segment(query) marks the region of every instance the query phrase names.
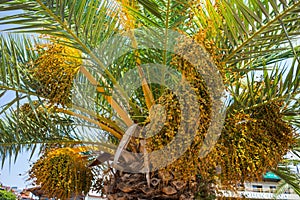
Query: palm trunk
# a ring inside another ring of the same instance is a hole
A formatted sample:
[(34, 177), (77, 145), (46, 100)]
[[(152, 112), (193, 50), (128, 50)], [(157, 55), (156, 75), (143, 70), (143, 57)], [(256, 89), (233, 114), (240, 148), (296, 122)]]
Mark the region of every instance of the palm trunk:
[[(134, 200), (151, 199), (155, 200), (166, 199), (193, 200), (191, 199), (212, 199), (212, 192), (211, 188), (207, 185), (199, 184), (200, 180), (196, 178), (191, 181), (187, 181), (175, 180), (172, 174), (173, 173), (152, 172), (150, 180), (150, 187), (147, 186), (146, 174), (136, 173), (136, 174), (117, 171), (111, 178), (104, 183), (104, 187), (103, 192), (107, 196), (109, 200)], [(202, 188), (199, 188), (199, 185), (202, 185)]]

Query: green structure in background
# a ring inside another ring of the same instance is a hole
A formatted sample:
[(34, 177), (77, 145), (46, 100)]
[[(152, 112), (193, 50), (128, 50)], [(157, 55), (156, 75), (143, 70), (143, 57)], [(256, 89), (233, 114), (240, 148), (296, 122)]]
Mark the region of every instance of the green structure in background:
[(278, 180), (278, 181), (282, 179), (276, 175), (275, 174), (271, 172), (267, 172), (264, 176), (263, 174), (263, 179), (267, 179)]

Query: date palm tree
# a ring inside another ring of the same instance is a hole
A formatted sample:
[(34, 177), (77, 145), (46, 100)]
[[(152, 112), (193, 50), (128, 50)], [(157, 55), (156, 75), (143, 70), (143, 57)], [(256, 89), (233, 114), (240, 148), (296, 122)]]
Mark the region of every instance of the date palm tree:
[[(269, 169), (282, 178), (300, 194), (299, 181), (281, 165), (286, 161), (282, 158), (289, 150), (298, 155), (299, 145), (299, 80), (300, 76), (299, 59), (300, 2), (285, 0), (259, 1), (226, 0), (210, 1), (141, 0), (137, 1), (117, 1), (87, 0), (81, 1), (5, 0), (0, 2), (0, 10), (5, 16), (0, 19), (1, 25), (17, 24), (1, 34), (0, 95), (1, 100), (11, 97), (2, 107), (0, 114), (0, 150), (3, 160), (25, 149), (33, 152), (63, 146), (84, 147), (90, 156), (98, 159), (92, 163), (103, 165), (105, 169), (97, 182), (97, 188), (107, 195), (108, 199), (204, 199), (215, 198), (221, 186), (232, 189), (241, 182), (257, 180)], [(176, 146), (170, 145), (175, 140)]]

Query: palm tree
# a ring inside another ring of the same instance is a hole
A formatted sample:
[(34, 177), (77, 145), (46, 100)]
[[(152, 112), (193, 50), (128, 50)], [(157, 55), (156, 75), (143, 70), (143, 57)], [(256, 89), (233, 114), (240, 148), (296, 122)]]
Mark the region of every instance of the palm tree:
[[(86, 146), (92, 156), (98, 155), (98, 161), (108, 169), (99, 185), (110, 199), (174, 199), (213, 198), (220, 185), (231, 188), (240, 182), (259, 179), (266, 170), (272, 170), (299, 192), (299, 185), (294, 175), (285, 173), (279, 165), (287, 151), (293, 150), (297, 153), (299, 149), (299, 138), (296, 133), (299, 126), (299, 44), (299, 1), (242, 1), (238, 0), (200, 1), (141, 0), (137, 1), (76, 1), (9, 0), (0, 2), (0, 11), (13, 11), (0, 19), (1, 24), (17, 24), (17, 28), (11, 28), (1, 35), (0, 99), (8, 95), (15, 95), (1, 110), (2, 117), (0, 122), (1, 140), (0, 151), (4, 161), (7, 156), (17, 155), (23, 148), (33, 151), (60, 146)], [(33, 37), (19, 33), (34, 33)], [(39, 40), (37, 34), (44, 35)], [(112, 162), (105, 162), (112, 157)]]

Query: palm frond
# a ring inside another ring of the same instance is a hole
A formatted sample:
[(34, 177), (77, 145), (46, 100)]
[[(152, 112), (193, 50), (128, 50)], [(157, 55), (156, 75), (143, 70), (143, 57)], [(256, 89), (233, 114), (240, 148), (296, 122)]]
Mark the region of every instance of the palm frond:
[[(4, 163), (5, 159), (7, 159), (14, 155), (16, 160), (19, 153), (24, 149), (32, 151), (32, 155), (35, 151), (40, 152), (46, 145), (69, 144), (80, 144), (82, 143), (73, 131), (71, 126), (67, 126), (67, 124), (70, 124), (69, 120), (66, 118), (57, 124), (53, 124), (53, 120), (49, 119), (49, 117), (45, 115), (41, 116), (40, 114), (38, 119), (24, 116), (24, 113), (20, 114), (16, 109), (15, 111), (11, 111), (9, 116), (7, 115), (1, 119), (0, 124), (1, 141), (0, 142), (0, 150), (2, 158), (2, 166)], [(38, 123), (42, 121), (44, 123)]]
[(271, 171), (282, 179), (282, 180), (276, 193), (279, 194), (287, 187), (287, 185), (291, 187), (296, 193), (296, 194), (300, 195), (300, 179), (299, 175), (292, 172), (291, 171), (287, 166), (279, 166), (278, 169), (273, 170)]
[[(113, 123), (109, 126), (105, 125), (109, 123), (107, 120), (99, 119), (99, 121), (92, 121), (92, 118), (79, 116), (70, 111), (64, 112), (60, 109), (54, 106), (44, 107), (43, 102), (33, 101), (33, 108), (30, 107), (30, 103), (23, 104), (20, 109), (12, 109), (7, 113), (4, 114), (0, 120), (0, 132), (2, 136), (0, 140), (0, 153), (2, 156), (2, 165), (4, 164), (5, 160), (14, 156), (15, 160), (23, 150), (30, 151), (32, 155), (37, 152), (39, 153), (48, 147), (69, 146), (88, 146), (98, 150), (113, 153), (117, 147), (108, 140), (108, 135), (114, 135), (114, 131), (106, 130), (105, 126), (108, 128), (112, 129)], [(101, 120), (103, 121), (101, 126)]]
[[(265, 2), (251, 1), (247, 3), (239, 0), (230, 1), (230, 11), (227, 5), (226, 14), (231, 13), (231, 15), (236, 16), (233, 20), (229, 22), (228, 26), (232, 25), (232, 26), (236, 27), (235, 32), (227, 33), (232, 35), (235, 34), (238, 39), (234, 42), (233, 47), (224, 61), (234, 64), (236, 59), (244, 58), (244, 60), (249, 60), (248, 55), (255, 56), (255, 54), (259, 54), (261, 56), (263, 50), (275, 50), (276, 48), (290, 45), (292, 39), (298, 38), (300, 24), (298, 14), (300, 2), (290, 1), (285, 4), (280, 1)], [(271, 53), (266, 52), (262, 54), (267, 55)], [(225, 10), (221, 13), (225, 14)], [(291, 45), (290, 48), (294, 48)]]
[(81, 43), (90, 47), (94, 47), (113, 33), (118, 26), (115, 15), (117, 15), (117, 4), (109, 1), (71, 1), (67, 0), (61, 1), (49, 1), (45, 2), (38, 0), (32, 0), (25, 3), (22, 1), (2, 1), (0, 5), (0, 11), (5, 11), (9, 10), (14, 11), (18, 14), (15, 14), (3, 17), (0, 20), (1, 24), (16, 24), (20, 26), (7, 30), (12, 30), (20, 32), (26, 32), (43, 33), (67, 38), (72, 42)]
[(296, 100), (300, 93), (299, 88), (299, 66), (297, 62), (293, 62), (290, 67), (274, 65), (277, 67), (264, 67), (260, 74), (258, 71), (254, 72), (253, 71), (246, 74), (244, 78), (239, 79), (234, 83), (230, 87), (230, 92), (233, 98), (235, 105), (236, 110), (238, 106), (243, 109), (247, 109), (262, 105), (271, 101), (280, 101), (285, 102), (286, 107), (282, 113), (288, 115), (298, 115), (298, 112), (296, 108), (298, 105)]
[(223, 61), (229, 65), (238, 68), (245, 68), (249, 69), (260, 65), (262, 58), (267, 58), (281, 52), (285, 49), (290, 49), (294, 57), (298, 57), (297, 54), (298, 50), (293, 46), (293, 42), (298, 38), (300, 25), (298, 16), (300, 1), (287, 1), (286, 3), (278, 0), (274, 1), (253, 1), (231, 0), (226, 0), (215, 3), (208, 1), (200, 6), (200, 8), (195, 9), (196, 21), (200, 29), (210, 29), (211, 37), (222, 50), (225, 55)]
[(0, 114), (4, 113), (7, 110), (12, 106), (17, 104), (20, 105), (22, 100), (26, 97), (30, 102), (35, 96), (39, 95), (31, 88), (31, 84), (28, 84), (30, 79), (29, 75), (26, 71), (26, 66), (30, 60), (34, 60), (37, 56), (36, 52), (34, 50), (34, 46), (37, 41), (30, 37), (26, 36), (18, 36), (9, 34), (7, 35), (1, 35), (0, 38), (1, 51), (0, 70), (0, 91), (4, 93), (10, 93), (10, 96), (15, 96), (11, 100), (7, 102), (5, 106), (2, 107)]

